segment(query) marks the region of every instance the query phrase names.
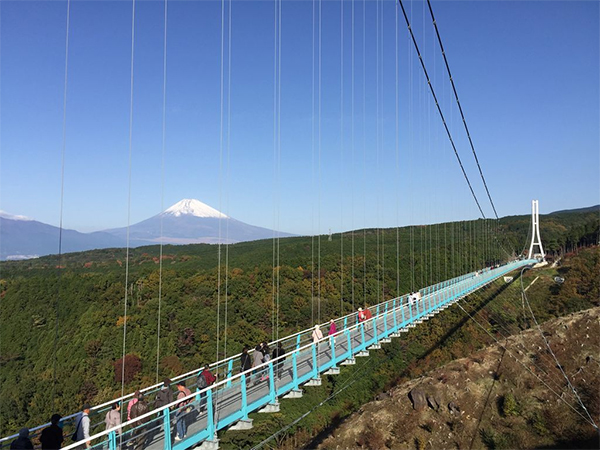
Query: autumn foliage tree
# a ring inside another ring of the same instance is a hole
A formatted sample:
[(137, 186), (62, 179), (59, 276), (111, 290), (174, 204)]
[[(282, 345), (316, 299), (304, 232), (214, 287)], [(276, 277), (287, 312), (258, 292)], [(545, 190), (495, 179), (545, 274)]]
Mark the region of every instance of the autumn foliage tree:
[[(114, 363), (115, 379), (116, 383), (121, 383), (123, 379), (125, 384), (129, 384), (142, 369), (141, 359), (137, 355), (131, 354), (127, 354), (124, 358), (120, 358)], [(124, 367), (123, 371), (123, 361), (125, 361)]]

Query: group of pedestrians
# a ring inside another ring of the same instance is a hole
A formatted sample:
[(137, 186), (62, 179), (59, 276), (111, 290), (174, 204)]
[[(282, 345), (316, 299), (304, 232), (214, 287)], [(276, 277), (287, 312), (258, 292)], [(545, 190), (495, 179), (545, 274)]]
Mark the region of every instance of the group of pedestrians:
[(246, 384), (249, 385), (252, 379), (253, 386), (269, 378), (269, 371), (268, 366), (259, 367), (272, 359), (277, 360), (274, 366), (274, 373), (277, 378), (281, 379), (283, 375), (283, 369), (285, 350), (279, 341), (276, 346), (271, 352), (269, 345), (264, 341), (255, 346), (252, 356), (249, 353), (249, 347), (245, 346), (240, 357), (240, 372), (246, 372), (253, 369), (251, 375), (246, 375)]
[[(286, 352), (280, 341), (272, 351), (265, 340), (256, 346), (252, 355), (249, 354), (249, 347), (245, 346), (240, 357), (240, 372), (253, 372), (245, 378), (248, 385), (253, 379), (254, 385), (269, 378), (268, 366), (259, 367), (272, 359), (276, 361), (273, 368), (275, 376), (279, 379), (283, 378), (284, 356)], [(169, 408), (174, 411), (174, 441), (180, 441), (186, 438), (189, 418), (193, 409), (192, 402), (194, 398), (188, 398), (193, 392), (182, 382), (176, 383), (177, 395), (175, 399), (170, 378), (165, 378), (161, 389), (156, 393), (153, 406), (154, 410), (162, 408), (173, 403), (177, 400), (182, 400)], [(143, 392), (137, 390), (127, 405), (127, 421), (133, 421), (134, 430), (129, 445), (132, 450), (143, 450), (153, 439), (155, 433), (147, 429), (147, 424), (152, 420), (152, 416), (143, 417), (152, 409)], [(42, 450), (60, 450), (64, 439), (60, 414), (54, 414), (51, 418), (51, 424), (41, 432), (40, 441)], [(90, 431), (91, 427), (90, 416), (91, 406), (86, 403), (83, 407), (71, 439), (75, 442), (82, 442), (86, 448), (91, 448), (91, 440)], [(207, 396), (205, 389), (217, 380), (205, 365), (197, 379), (196, 386), (200, 392), (198, 408), (200, 413), (206, 410)], [(115, 402), (107, 413), (104, 420), (106, 429), (115, 429), (117, 436), (121, 436), (121, 403)], [(19, 437), (11, 443), (10, 450), (33, 450), (28, 428), (24, 428), (19, 431)], [(369, 319), (373, 316), (368, 308), (358, 308), (358, 318), (361, 323)], [(313, 342), (317, 343), (323, 339), (323, 333), (317, 324), (312, 331)], [(333, 337), (337, 332), (335, 321), (331, 318), (328, 335)]]

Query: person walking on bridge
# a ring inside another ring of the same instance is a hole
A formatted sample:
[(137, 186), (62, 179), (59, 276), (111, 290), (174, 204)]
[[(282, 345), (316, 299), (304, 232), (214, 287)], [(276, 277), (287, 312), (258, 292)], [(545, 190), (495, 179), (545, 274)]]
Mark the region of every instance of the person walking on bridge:
[(262, 343), (255, 347), (252, 357), (253, 357), (252, 368), (253, 368), (254, 382), (253, 384), (255, 385), (258, 383), (259, 373), (259, 369), (255, 369), (262, 364), (263, 355), (262, 352)]
[[(121, 413), (120, 415), (121, 408), (120, 403), (116, 401), (112, 406), (111, 410), (106, 414), (105, 419), (105, 424), (107, 430), (115, 427), (121, 425)], [(119, 435), (121, 434), (121, 428), (116, 429), (116, 434)]]
[(43, 430), (41, 434), (40, 441), (42, 450), (55, 450), (60, 449), (63, 441), (64, 441), (63, 432), (62, 428), (58, 425), (62, 417), (58, 414), (53, 414), (50, 421), (51, 425)]
[(173, 396), (173, 392), (170, 387), (171, 381), (168, 377), (163, 380), (163, 387), (156, 394), (154, 405), (155, 409), (161, 408), (173, 402), (174, 400)]
[(19, 432), (19, 437), (11, 443), (10, 448), (12, 450), (33, 450), (33, 445), (29, 437), (29, 428), (22, 428)]
[[(134, 437), (133, 442), (133, 450), (143, 450), (146, 446), (147, 441), (149, 440), (146, 434), (146, 424), (150, 421), (150, 417), (144, 417), (134, 422), (135, 430), (133, 434)], [(132, 419), (138, 418), (149, 412), (149, 407), (144, 397), (144, 394), (137, 391), (137, 402), (132, 407), (130, 413)]]
[(335, 335), (337, 332), (337, 328), (334, 319), (331, 319), (330, 322), (330, 326), (328, 335), (331, 336)]
[(90, 433), (90, 421), (89, 414), (92, 407), (87, 403), (83, 405), (81, 418), (79, 420), (75, 433), (75, 441), (85, 441), (86, 448), (91, 448)]
[[(189, 404), (193, 399), (189, 398), (182, 401), (177, 405), (178, 409), (176, 413), (177, 422), (176, 423), (176, 427), (177, 433), (175, 437), (175, 441), (181, 441), (186, 437), (187, 429), (187, 416), (188, 412)], [(183, 399), (191, 395), (191, 391), (187, 388), (183, 382), (180, 382), (176, 385), (179, 392), (177, 398), (178, 400)]]

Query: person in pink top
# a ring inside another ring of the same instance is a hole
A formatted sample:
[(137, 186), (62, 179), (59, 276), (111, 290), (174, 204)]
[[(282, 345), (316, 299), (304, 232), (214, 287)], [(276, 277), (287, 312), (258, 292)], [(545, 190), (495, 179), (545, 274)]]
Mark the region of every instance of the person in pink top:
[(331, 336), (336, 334), (337, 332), (336, 324), (335, 323), (333, 319), (331, 319), (330, 322), (330, 326), (328, 335)]
[(136, 391), (133, 398), (129, 401), (127, 408), (127, 420), (130, 421), (131, 419), (131, 410), (134, 404), (135, 405), (138, 401), (138, 397), (140, 396), (140, 392), (141, 391), (137, 390)]

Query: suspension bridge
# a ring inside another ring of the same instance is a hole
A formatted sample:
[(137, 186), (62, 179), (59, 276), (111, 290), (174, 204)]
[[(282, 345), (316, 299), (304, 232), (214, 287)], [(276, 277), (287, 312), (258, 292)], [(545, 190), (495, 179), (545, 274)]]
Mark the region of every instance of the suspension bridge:
[[(356, 364), (356, 358), (367, 357), (403, 334), (468, 296), (512, 272), (544, 263), (544, 252), (540, 235), (538, 202), (534, 201), (532, 207), (531, 240), (526, 258), (506, 258), (502, 264), (481, 264), (477, 270), (420, 289), (418, 297), (408, 294), (382, 301), (371, 307), (372, 318), (360, 321), (357, 312), (335, 318), (336, 332), (319, 340), (313, 339), (314, 326), (270, 342), (271, 349), (281, 343), (285, 354), (243, 372), (240, 363), (241, 354), (236, 354), (210, 364), (208, 369), (221, 375), (215, 384), (202, 389), (196, 389), (196, 380), (204, 368), (200, 367), (171, 379), (192, 389), (191, 394), (112, 428), (104, 429), (104, 417), (116, 401), (125, 406), (134, 396), (133, 392), (91, 408), (89, 445), (82, 441), (70, 443), (63, 448), (67, 450), (86, 447), (98, 450), (115, 450), (131, 445), (134, 449), (167, 450), (181, 450), (199, 446), (204, 450), (218, 449), (218, 432), (225, 430), (232, 433), (253, 428), (251, 413), (278, 413), (281, 401), (293, 401), (303, 395), (303, 389), (320, 385), (322, 376), (336, 376), (344, 366)], [(403, 17), (422, 70), (426, 84), (463, 177), (481, 217), (487, 219), (458, 151), (450, 122), (446, 117), (435, 89), (435, 76), (430, 78), (403, 1), (395, 2), (397, 27), (399, 17)], [(280, 158), (281, 60), (281, 0), (275, 0), (275, 14), (274, 133), (276, 158)], [(456, 89), (431, 4), (426, 0), (452, 91), (477, 168), (494, 216), (498, 219), (497, 211), (481, 168)], [(222, 39), (221, 94), (221, 152), (223, 154), (224, 88), (228, 102), (231, 88), (224, 81), (223, 53), (226, 48)], [(77, 429), (82, 413), (76, 412), (61, 419), (66, 437)], [(133, 28), (132, 24), (131, 88), (129, 143), (130, 159), (133, 109)], [(140, 390), (150, 400), (162, 387), (162, 382)], [(187, 434), (181, 439), (176, 436), (176, 422), (182, 420), (187, 423)], [(6, 448), (18, 435), (13, 435), (0, 439), (0, 448)], [(34, 437), (50, 424), (45, 424), (29, 429)], [(321, 132), (320, 77), (319, 79), (319, 137)], [(499, 246), (498, 236), (491, 237), (491, 233), (486, 238)], [(165, 90), (163, 86), (163, 152), (164, 148), (164, 102)], [(376, 41), (383, 49), (383, 32)], [(166, 78), (166, 24), (164, 74)], [(398, 84), (398, 62), (396, 58), (396, 84)], [(66, 115), (66, 67), (64, 107)], [(313, 66), (313, 113), (315, 93)], [(383, 7), (377, 13), (381, 18), (383, 24)], [(67, 58), (69, 19), (67, 15)], [(377, 87), (377, 98), (384, 95)], [(227, 54), (230, 68), (231, 48)], [(63, 127), (63, 166), (64, 162), (64, 131)], [(226, 22), (222, 8), (222, 25)], [(328, 328), (328, 322), (320, 325), (324, 329)], [(321, 38), (319, 11), (319, 44)], [(378, 63), (383, 65), (383, 52)], [(398, 127), (395, 134), (398, 148)], [(396, 46), (399, 38), (396, 27)], [(396, 119), (399, 107), (396, 102)], [(165, 25), (167, 4), (165, 0)]]
[[(322, 374), (331, 375), (339, 374), (340, 366), (355, 364), (355, 358), (369, 356), (369, 351), (376, 351), (396, 337), (420, 324), (467, 296), (509, 273), (540, 262), (537, 257), (509, 262), (498, 267), (486, 268), (421, 289), (420, 296), (405, 295), (373, 306), (373, 318), (360, 322), (356, 313), (335, 319), (338, 333), (313, 342), (312, 327), (269, 344), (276, 345), (280, 342), (286, 351), (285, 355), (244, 372), (239, 371), (239, 354), (209, 365), (210, 370), (221, 369), (226, 374), (224, 379), (202, 390), (196, 390), (190, 395), (113, 428), (91, 435), (91, 448), (115, 450), (124, 444), (144, 441), (143, 447), (151, 449), (180, 450), (201, 444), (204, 449), (218, 448), (217, 431), (224, 429), (239, 430), (252, 428), (252, 422), (248, 414), (258, 411), (267, 413), (279, 411), (279, 398), (294, 399), (302, 396), (302, 386), (320, 385)], [(92, 430), (104, 424), (104, 416), (115, 402), (125, 403), (133, 397), (133, 393), (94, 407), (91, 411)], [(175, 442), (174, 422), (183, 415), (188, 424), (187, 438)], [(183, 382), (193, 388), (203, 367), (173, 378), (173, 382)], [(76, 413), (62, 419), (66, 434), (75, 430), (81, 414)], [(163, 385), (157, 384), (141, 390), (146, 395), (155, 394)], [(81, 448), (81, 441), (63, 447), (69, 449)], [(30, 429), (34, 433), (38, 433), (49, 424)], [(11, 436), (2, 440), (4, 445), (17, 436)], [(206, 409), (199, 408), (205, 398)], [(186, 401), (192, 402), (183, 406), (177, 406)]]

